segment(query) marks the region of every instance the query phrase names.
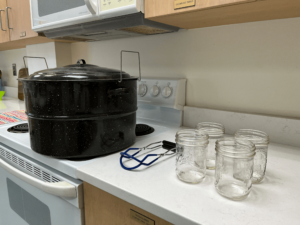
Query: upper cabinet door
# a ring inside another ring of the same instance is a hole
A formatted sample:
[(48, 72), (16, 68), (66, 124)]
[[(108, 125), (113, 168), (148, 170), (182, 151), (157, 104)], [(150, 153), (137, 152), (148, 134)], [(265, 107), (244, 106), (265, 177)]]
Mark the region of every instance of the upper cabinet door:
[(0, 19), (1, 17), (0, 26), (0, 43), (6, 42), (10, 41), (10, 33), (8, 28), (7, 27), (7, 23), (5, 10), (7, 6), (6, 1), (7, 0), (0, 0)]
[(191, 29), (232, 24), (278, 19), (300, 17), (300, 0), (145, 0), (145, 17), (147, 19), (162, 23), (175, 26), (186, 29)]
[(7, 5), (6, 12), (8, 16), (8, 28), (10, 31), (10, 37), (11, 41), (26, 38), (38, 36), (37, 32), (32, 31), (31, 24), (30, 8), (30, 4), (29, 0), (7, 0)]
[(251, 2), (257, 0), (187, 0), (189, 1), (183, 0), (146, 0), (145, 3), (146, 18), (156, 17), (169, 15), (170, 14), (175, 14), (189, 11), (193, 11), (202, 10), (215, 7), (220, 7), (228, 5), (244, 3)]

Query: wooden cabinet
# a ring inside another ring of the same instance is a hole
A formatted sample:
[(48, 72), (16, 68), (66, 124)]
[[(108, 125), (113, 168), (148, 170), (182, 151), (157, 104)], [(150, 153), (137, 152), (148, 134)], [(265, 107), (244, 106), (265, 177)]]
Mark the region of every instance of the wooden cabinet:
[[(0, 51), (15, 49), (24, 48), (28, 45), (44, 43), (51, 42), (76, 42), (76, 40), (68, 40), (58, 39), (60, 40), (50, 39), (46, 38), (43, 34), (39, 34), (33, 31), (31, 27), (30, 2), (30, 0), (0, 0), (0, 14), (2, 25), (2, 30), (0, 26)], [(7, 21), (7, 16), (8, 18), (8, 24)]]
[(31, 22), (30, 7), (29, 0), (7, 0), (7, 6), (10, 7), (7, 11), (9, 20), (9, 27), (12, 29), (9, 29), (10, 33), (10, 40), (12, 41), (21, 39), (26, 38), (34, 37), (38, 36), (38, 33), (34, 32), (31, 27)]
[[(39, 36), (38, 33), (34, 32), (31, 28), (31, 24), (30, 7), (29, 0), (0, 0), (1, 20), (2, 30), (0, 26), (0, 43), (18, 40), (26, 38), (36, 37)], [(7, 20), (8, 17), (8, 22)]]
[(172, 224), (152, 214), (137, 207), (114, 196), (87, 183), (84, 183), (84, 193), (85, 215), (86, 225), (142, 225), (140, 224), (149, 225), (172, 225)]
[[(162, 1), (158, 0), (146, 0), (146, 17), (149, 18), (162, 16), (178, 14), (186, 12), (190, 12), (202, 10), (211, 8), (216, 7), (220, 7), (228, 5), (244, 3), (248, 2), (257, 1), (255, 0), (166, 0)], [(181, 6), (183, 8), (180, 8), (180, 4)]]
[[(192, 29), (196, 28), (223, 25), (240, 23), (258, 21), (277, 19), (285, 18), (300, 17), (300, 0), (221, 0), (145, 0), (145, 17), (148, 19), (159, 22), (187, 29)], [(191, 6), (183, 8), (179, 8), (175, 9), (175, 3), (179, 3), (189, 2)]]
[(8, 28), (7, 27), (7, 22), (5, 10), (7, 6), (6, 1), (7, 0), (0, 0), (0, 15), (1, 19), (0, 34), (0, 43), (6, 42), (10, 41), (10, 33)]

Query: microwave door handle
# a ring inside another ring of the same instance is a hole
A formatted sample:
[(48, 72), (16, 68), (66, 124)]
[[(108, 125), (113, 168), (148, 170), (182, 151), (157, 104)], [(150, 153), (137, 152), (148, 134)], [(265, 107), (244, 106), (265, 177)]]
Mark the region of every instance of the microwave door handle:
[(97, 4), (93, 2), (96, 0), (84, 0), (86, 5), (89, 10), (91, 14), (96, 14), (97, 12)]
[(76, 188), (75, 186), (64, 181), (63, 182), (51, 183), (42, 181), (27, 174), (19, 170), (7, 163), (1, 159), (0, 160), (0, 166), (4, 169), (9, 173), (29, 184), (49, 194), (60, 197), (71, 198), (76, 198), (77, 196)]

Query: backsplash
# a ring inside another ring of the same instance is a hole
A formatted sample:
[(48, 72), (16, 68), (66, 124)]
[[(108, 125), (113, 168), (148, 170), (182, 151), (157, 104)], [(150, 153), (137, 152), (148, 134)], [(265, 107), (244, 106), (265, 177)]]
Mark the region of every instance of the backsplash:
[(191, 107), (184, 107), (184, 114), (183, 125), (188, 127), (195, 128), (199, 122), (214, 122), (223, 124), (225, 127), (225, 133), (232, 135), (239, 129), (253, 129), (263, 131), (267, 133), (270, 137), (270, 141), (276, 143), (298, 147), (300, 147), (300, 120), (258, 115), (225, 111)]

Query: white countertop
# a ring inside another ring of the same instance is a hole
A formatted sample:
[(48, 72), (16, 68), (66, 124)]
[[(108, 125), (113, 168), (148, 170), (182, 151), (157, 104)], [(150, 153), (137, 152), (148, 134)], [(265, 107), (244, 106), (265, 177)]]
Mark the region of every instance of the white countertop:
[[(295, 225), (300, 224), (300, 194), (299, 190), (300, 186), (300, 149), (271, 143), (269, 147), (267, 170), (265, 179), (261, 184), (253, 185), (251, 193), (246, 200), (240, 201), (231, 201), (219, 195), (216, 191), (214, 185), (214, 171), (207, 171), (207, 176), (203, 182), (198, 184), (193, 185), (182, 182), (175, 176), (175, 157), (171, 157), (153, 166), (137, 172), (133, 172), (122, 169), (119, 163), (119, 153), (96, 159), (91, 163), (79, 168), (77, 172), (77, 177), (99, 188), (170, 222), (177, 225), (201, 224), (202, 225), (219, 225), (223, 224), (238, 225), (267, 225), (265, 224), (280, 225), (284, 224)], [(177, 130), (174, 130), (152, 138), (153, 142), (160, 140), (165, 140), (174, 141), (174, 137)], [(147, 143), (139, 143), (140, 148), (152, 142), (148, 138)]]
[(1, 101), (0, 102), (0, 113), (2, 113), (17, 110), (25, 110), (25, 102), (14, 98), (8, 97), (3, 97)]
[[(207, 176), (203, 182), (195, 185), (184, 183), (177, 179), (175, 172), (175, 157), (167, 157), (148, 168), (143, 168), (138, 171), (127, 171), (121, 168), (118, 153), (91, 160), (89, 164), (79, 166), (76, 176), (81, 179), (97, 187), (145, 210), (166, 220), (174, 224), (179, 225), (199, 224), (206, 225), (220, 225), (224, 224), (237, 225), (264, 225), (268, 224), (276, 225), (283, 224), (296, 225), (300, 224), (300, 194), (299, 190), (300, 184), (300, 148), (292, 147), (271, 143), (269, 147), (267, 170), (265, 179), (262, 184), (253, 185), (252, 191), (246, 200), (238, 202), (232, 201), (222, 197), (216, 191), (214, 187), (214, 171), (207, 171)], [(14, 99), (8, 98), (4, 98), (0, 103), (0, 113), (2, 112), (25, 109), (24, 102)], [(167, 132), (148, 138), (146, 144), (143, 140), (137, 141), (136, 147), (142, 147), (152, 142), (163, 140), (174, 141), (174, 137), (177, 129), (172, 129)]]

